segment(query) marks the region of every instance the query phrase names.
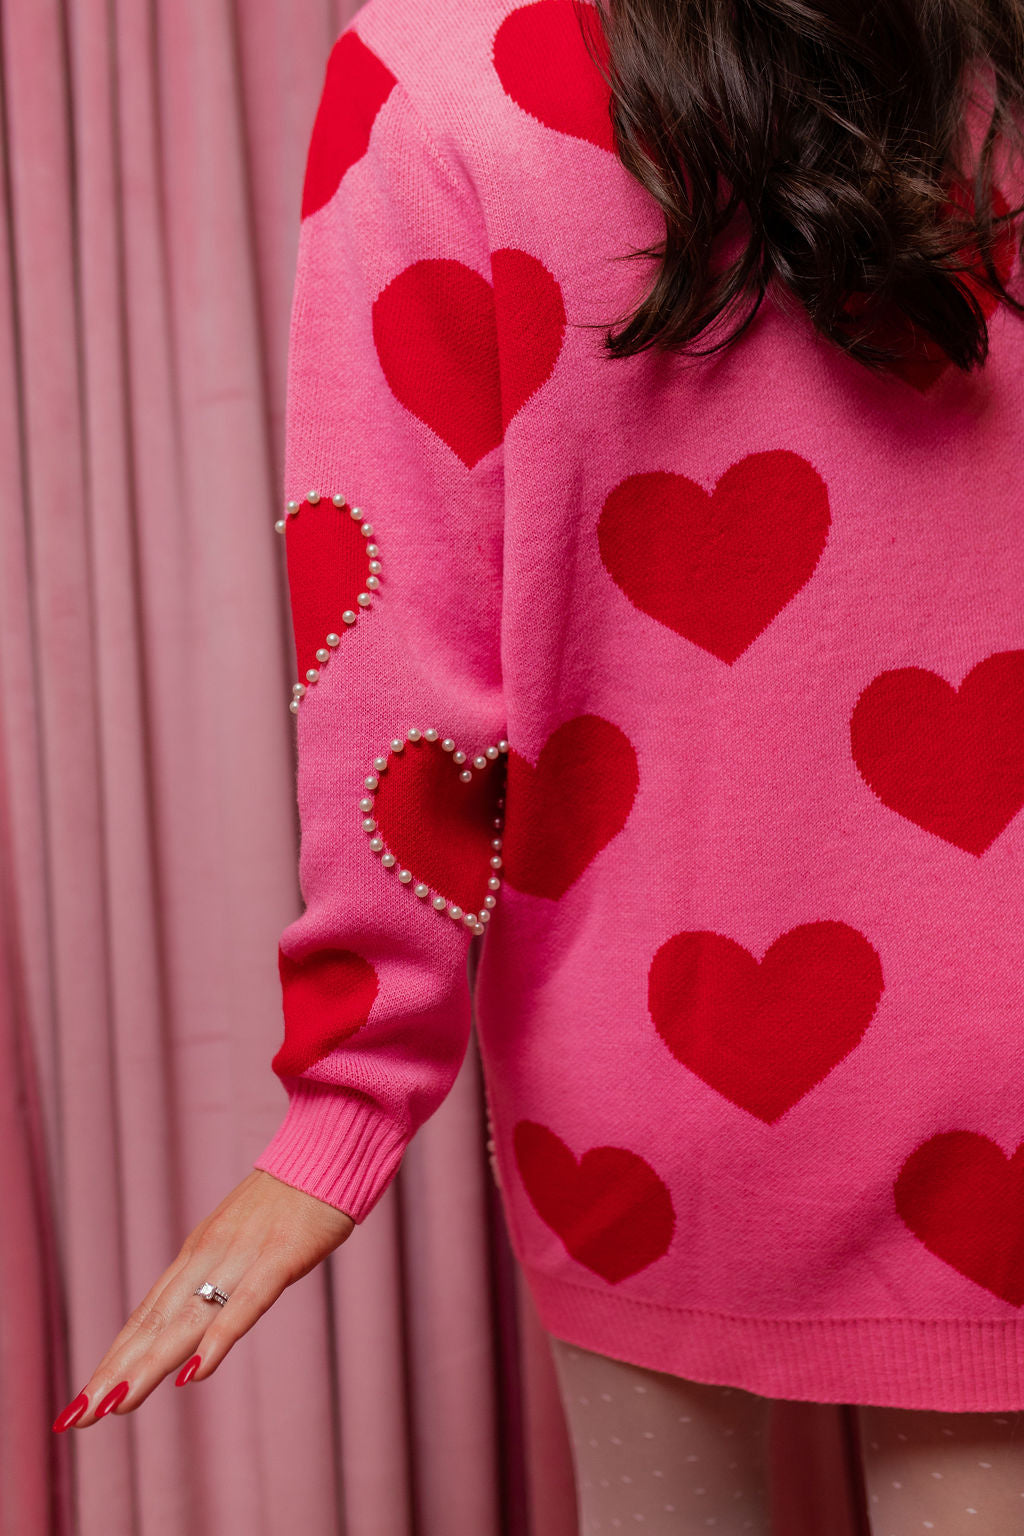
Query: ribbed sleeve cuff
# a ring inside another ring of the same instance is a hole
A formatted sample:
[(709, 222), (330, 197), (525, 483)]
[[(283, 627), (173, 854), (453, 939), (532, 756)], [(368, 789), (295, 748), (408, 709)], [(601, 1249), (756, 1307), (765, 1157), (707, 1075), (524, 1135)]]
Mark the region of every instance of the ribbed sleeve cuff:
[(287, 1083), (291, 1104), (275, 1135), (253, 1166), (342, 1210), (358, 1224), (367, 1216), (396, 1175), (408, 1141), (366, 1096), (304, 1079), (292, 1079)]

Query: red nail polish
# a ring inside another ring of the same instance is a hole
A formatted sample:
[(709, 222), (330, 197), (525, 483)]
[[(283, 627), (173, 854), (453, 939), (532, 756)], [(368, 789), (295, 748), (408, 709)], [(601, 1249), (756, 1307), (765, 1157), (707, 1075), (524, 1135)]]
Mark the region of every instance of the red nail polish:
[(96, 1410), (96, 1416), (101, 1417), (113, 1410), (125, 1398), (130, 1388), (129, 1381), (122, 1381), (109, 1392), (98, 1406)]
[(201, 1358), (197, 1353), (187, 1361), (178, 1374), (175, 1384), (182, 1387), (190, 1381), (201, 1364)]
[(59, 1414), (51, 1427), (56, 1433), (64, 1432), (74, 1424), (88, 1408), (88, 1398), (83, 1391)]

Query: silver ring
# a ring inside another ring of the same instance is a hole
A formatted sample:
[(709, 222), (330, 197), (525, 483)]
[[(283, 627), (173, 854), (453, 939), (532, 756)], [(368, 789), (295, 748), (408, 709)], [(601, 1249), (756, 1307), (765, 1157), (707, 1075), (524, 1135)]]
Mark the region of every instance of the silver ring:
[(229, 1298), (228, 1294), (208, 1281), (195, 1289), (194, 1293), (206, 1300), (216, 1302), (222, 1307)]

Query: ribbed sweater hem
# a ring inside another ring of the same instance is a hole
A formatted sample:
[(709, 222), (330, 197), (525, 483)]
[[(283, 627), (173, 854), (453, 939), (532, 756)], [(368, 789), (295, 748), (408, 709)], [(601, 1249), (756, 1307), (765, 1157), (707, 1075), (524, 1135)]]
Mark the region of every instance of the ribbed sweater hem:
[(541, 1321), (549, 1333), (577, 1347), (699, 1382), (735, 1387), (769, 1397), (826, 1403), (854, 1403), (953, 1412), (1013, 1411), (1024, 1408), (1024, 1318), (1007, 1320), (845, 1317), (753, 1317), (662, 1306), (636, 1298), (575, 1284), (524, 1266), (524, 1274)]
[(285, 1119), (253, 1165), (341, 1210), (359, 1224), (387, 1189), (399, 1167), (408, 1140), (370, 1099), (337, 1087), (303, 1079), (292, 1079), (287, 1082), (290, 1101)]

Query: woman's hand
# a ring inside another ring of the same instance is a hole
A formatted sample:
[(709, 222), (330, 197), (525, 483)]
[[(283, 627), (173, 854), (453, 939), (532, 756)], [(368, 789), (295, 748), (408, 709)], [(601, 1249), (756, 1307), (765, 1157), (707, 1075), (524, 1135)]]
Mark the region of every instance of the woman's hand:
[[(104, 1412), (128, 1413), (135, 1409), (167, 1374), (187, 1361), (192, 1370), (183, 1370), (178, 1379), (202, 1380), (210, 1376), (236, 1341), (257, 1321), (288, 1285), (304, 1276), (348, 1237), (356, 1224), (348, 1215), (261, 1170), (254, 1170), (188, 1235), (177, 1256), (129, 1318), (78, 1397), (59, 1415), (53, 1429), (90, 1426)], [(208, 1280), (230, 1297), (223, 1306), (194, 1295), (196, 1288)]]

